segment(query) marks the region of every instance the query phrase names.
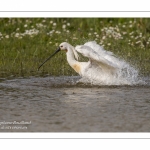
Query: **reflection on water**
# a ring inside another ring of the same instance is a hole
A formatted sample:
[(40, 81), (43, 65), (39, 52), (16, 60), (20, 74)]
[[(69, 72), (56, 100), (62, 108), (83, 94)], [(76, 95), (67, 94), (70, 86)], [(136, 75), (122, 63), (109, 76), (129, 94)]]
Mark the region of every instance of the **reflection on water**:
[[(127, 131), (136, 132), (150, 132), (150, 120), (149, 122), (150, 114), (150, 85), (149, 78), (146, 79), (147, 85), (129, 86), (94, 86), (86, 85), (79, 83), (75, 83), (80, 77), (48, 77), (44, 78), (17, 79), (2, 81), (0, 84), (0, 132), (46, 132), (115, 132), (129, 132)], [(28, 125), (27, 122), (31, 122)]]

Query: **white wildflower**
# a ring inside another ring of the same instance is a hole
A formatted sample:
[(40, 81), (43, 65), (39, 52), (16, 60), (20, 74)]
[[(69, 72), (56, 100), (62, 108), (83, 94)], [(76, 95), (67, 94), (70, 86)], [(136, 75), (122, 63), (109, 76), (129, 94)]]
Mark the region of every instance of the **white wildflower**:
[(135, 32), (131, 32), (131, 33), (128, 34), (131, 35)]
[(50, 24), (54, 23), (52, 22), (54, 21), (50, 21)]
[(67, 26), (70, 26), (70, 23), (67, 23)]
[(140, 33), (139, 37), (142, 37), (142, 33)]
[(21, 34), (17, 33), (16, 32), (15, 37), (19, 37), (19, 35)]
[(42, 23), (38, 23), (35, 25), (39, 28), (45, 27)]
[(106, 39), (106, 36), (103, 36), (102, 38), (103, 40)]
[(110, 30), (114, 30), (114, 28), (113, 27), (109, 27)]
[(9, 35), (6, 35), (5, 38), (9, 38)]
[(97, 33), (96, 37), (98, 38), (99, 36)]
[(51, 34), (55, 32), (55, 30), (52, 30), (48, 33)]
[(134, 42), (137, 44), (141, 43), (141, 41), (136, 41), (138, 42)]
[(59, 31), (54, 32), (57, 34), (58, 34), (62, 33)]
[(39, 30), (38, 30), (34, 28), (35, 29), (25, 30), (26, 31), (22, 34), (25, 35), (32, 35), (30, 36), (34, 35), (37, 35), (39, 32)]
[(134, 36), (131, 36), (131, 38), (134, 38)]
[(62, 28), (65, 29), (66, 27), (65, 23), (63, 26), (62, 24)]
[(74, 41), (75, 40), (79, 38), (73, 37)]
[(139, 37), (140, 36), (136, 36), (135, 39), (138, 39)]
[(19, 31), (21, 29), (17, 28), (16, 31)]
[(54, 23), (53, 22), (53, 26), (56, 26), (58, 24)]

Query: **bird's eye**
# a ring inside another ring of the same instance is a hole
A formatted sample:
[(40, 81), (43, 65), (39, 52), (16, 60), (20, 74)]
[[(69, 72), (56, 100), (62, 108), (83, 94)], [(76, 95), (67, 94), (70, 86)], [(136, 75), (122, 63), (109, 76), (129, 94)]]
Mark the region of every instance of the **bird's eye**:
[(64, 46), (59, 46), (62, 47)]

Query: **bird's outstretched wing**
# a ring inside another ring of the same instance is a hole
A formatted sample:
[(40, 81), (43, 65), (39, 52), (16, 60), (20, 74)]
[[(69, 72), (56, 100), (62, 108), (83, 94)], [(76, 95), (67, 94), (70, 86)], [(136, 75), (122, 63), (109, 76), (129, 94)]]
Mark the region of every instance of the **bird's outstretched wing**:
[(84, 56), (89, 58), (89, 60), (91, 63), (92, 64), (100, 65), (102, 69), (109, 69), (113, 70), (116, 69), (117, 66), (102, 56), (95, 51), (90, 47), (86, 45), (78, 45), (80, 46), (76, 46), (75, 49), (76, 51), (80, 53)]
[(100, 55), (104, 57), (104, 58), (107, 57), (107, 58), (110, 57), (114, 56), (113, 52), (108, 51), (104, 50), (105, 49), (94, 41), (89, 41), (91, 42), (87, 42), (83, 45), (91, 47), (92, 49)]

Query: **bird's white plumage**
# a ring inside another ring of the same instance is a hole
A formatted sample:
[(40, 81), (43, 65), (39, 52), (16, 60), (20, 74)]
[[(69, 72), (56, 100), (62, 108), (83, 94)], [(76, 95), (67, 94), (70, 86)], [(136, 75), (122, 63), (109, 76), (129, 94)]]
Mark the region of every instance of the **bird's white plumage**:
[(109, 67), (113, 69), (113, 68), (118, 67), (116, 65), (101, 55), (95, 51), (90, 47), (85, 45), (81, 45), (83, 46), (76, 46), (75, 48), (77, 51), (78, 52), (82, 54), (84, 56), (89, 58), (89, 61), (91, 61), (91, 63), (94, 62), (96, 62), (103, 65), (104, 66)]
[(117, 58), (116, 58), (112, 52), (104, 50), (103, 47), (102, 47), (95, 42), (96, 41), (90, 41), (92, 42), (88, 42), (83, 45), (77, 46), (76, 45), (75, 49), (84, 56), (89, 58), (90, 59), (94, 60), (98, 62), (102, 63), (111, 67), (117, 68), (121, 67), (122, 64), (123, 66), (123, 62), (121, 61)]
[[(82, 81), (83, 79), (85, 80), (92, 83), (97, 84), (105, 84), (109, 85), (114, 84), (129, 84), (137, 78), (138, 74), (138, 72), (126, 62), (118, 58), (111, 52), (105, 50), (99, 45), (94, 41), (90, 41), (92, 42), (88, 42), (83, 45), (79, 45), (74, 48), (73, 46), (65, 42), (61, 43), (60, 46), (61, 50), (67, 50), (67, 60), (70, 66), (78, 73), (82, 76)], [(82, 54), (84, 56), (89, 58), (89, 62), (80, 62), (77, 60), (78, 56), (77, 52)]]

